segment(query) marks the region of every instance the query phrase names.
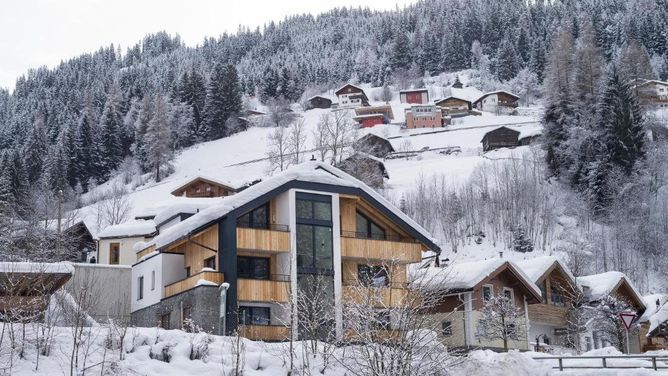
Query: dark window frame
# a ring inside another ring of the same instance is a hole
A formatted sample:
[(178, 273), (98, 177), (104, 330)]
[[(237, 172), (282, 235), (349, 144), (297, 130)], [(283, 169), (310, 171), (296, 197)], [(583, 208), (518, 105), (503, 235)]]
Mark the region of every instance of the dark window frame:
[[(253, 306), (249, 306), (239, 305), (239, 325), (247, 325), (270, 326), (271, 324), (271, 307)], [(266, 322), (262, 322), (259, 320), (255, 321), (256, 316), (258, 319), (265, 320), (266, 317)], [(255, 315), (260, 312), (266, 313), (266, 315)], [(250, 320), (246, 320), (246, 316), (250, 318)]]
[[(314, 194), (310, 193), (296, 192), (296, 222), (297, 226), (296, 230), (299, 238), (300, 228), (309, 227), (311, 232), (311, 244), (310, 251), (311, 265), (298, 265), (298, 274), (309, 274), (334, 275), (333, 251), (334, 241), (333, 226), (332, 197), (328, 195)], [(324, 228), (329, 230), (329, 241), (331, 245), (331, 253), (330, 258), (332, 261), (332, 266), (325, 268), (320, 267), (317, 263), (318, 258), (317, 235), (317, 228)], [(316, 218), (317, 204), (327, 204), (329, 213), (329, 220)], [(298, 207), (300, 203), (306, 202), (310, 204), (310, 215), (307, 217), (300, 217)], [(297, 257), (301, 256), (298, 248)]]
[[(217, 269), (215, 261), (216, 256), (212, 256), (207, 258), (203, 260), (203, 266), (206, 268), (210, 268), (214, 270), (218, 270)], [(209, 262), (211, 265), (213, 266), (209, 266)]]
[(443, 336), (448, 337), (453, 335), (452, 325), (452, 321), (444, 320), (441, 323), (441, 332)]
[[(368, 239), (385, 240), (386, 238), (386, 232), (385, 228), (384, 228), (374, 221), (367, 215), (356, 209), (356, 237), (360, 237)], [(357, 216), (362, 217), (365, 221), (365, 227), (364, 231), (359, 231), (360, 229), (358, 224), (358, 220)], [(382, 235), (374, 234), (373, 228), (374, 226), (381, 231)]]
[(144, 276), (140, 276), (138, 279), (138, 296), (137, 301), (142, 300), (144, 295), (143, 291), (144, 287)]
[(170, 329), (170, 313), (166, 313), (159, 316), (159, 320), (158, 321), (161, 329), (168, 330)]
[[(269, 202), (267, 202), (245, 213), (237, 218), (237, 227), (243, 228), (264, 229), (270, 229), (270, 207)], [(256, 223), (256, 212), (261, 210), (265, 210), (265, 214), (263, 220), (265, 222), (259, 221), (261, 222)]]
[[(240, 256), (237, 256), (237, 278), (249, 279), (266, 280), (271, 280), (271, 259), (268, 257), (241, 256)], [(258, 262), (266, 262), (267, 266), (266, 267), (267, 274), (263, 276), (255, 275), (254, 272), (256, 269), (254, 264)], [(249, 261), (249, 273), (244, 273), (239, 270), (240, 263), (240, 259)]]
[(118, 242), (112, 242), (111, 244), (110, 242), (109, 255), (109, 264), (114, 265), (119, 265), (120, 263), (120, 243)]
[[(358, 264), (358, 269), (357, 273), (358, 281), (362, 286), (380, 288), (385, 287), (389, 287), (391, 283), (390, 278), (390, 270), (385, 266), (380, 265), (376, 265)], [(374, 283), (375, 278), (382, 277), (384, 273), (385, 281), (382, 285), (375, 285)]]

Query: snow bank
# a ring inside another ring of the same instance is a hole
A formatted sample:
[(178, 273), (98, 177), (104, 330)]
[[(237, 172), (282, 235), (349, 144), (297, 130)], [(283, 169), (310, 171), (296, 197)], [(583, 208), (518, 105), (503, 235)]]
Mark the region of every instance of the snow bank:
[(39, 273), (62, 274), (74, 274), (74, 266), (68, 262), (45, 263), (27, 262), (0, 262), (0, 272), (5, 273)]
[(505, 353), (499, 353), (488, 350), (477, 350), (470, 353), (463, 363), (455, 368), (451, 374), (454, 376), (471, 376), (475, 375), (496, 376), (546, 376), (552, 374), (551, 366), (534, 361), (527, 353), (521, 353), (517, 351), (512, 351)]

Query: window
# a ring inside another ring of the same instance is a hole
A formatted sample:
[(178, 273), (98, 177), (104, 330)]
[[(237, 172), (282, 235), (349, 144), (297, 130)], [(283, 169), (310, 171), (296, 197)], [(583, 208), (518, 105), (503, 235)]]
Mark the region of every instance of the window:
[(547, 303), (546, 286), (546, 281), (545, 281), (539, 285), (540, 290), (543, 303)]
[(215, 270), (216, 270), (215, 257), (215, 255), (204, 260), (204, 264), (203, 262), (205, 268), (209, 268)]
[(237, 259), (237, 275), (239, 278), (262, 279), (266, 280), (270, 279), (270, 258), (245, 257), (239, 256)]
[(374, 325), (377, 329), (383, 330), (387, 330), (391, 329), (391, 323), (390, 312), (388, 311), (377, 311), (376, 314), (376, 319)]
[(442, 321), (441, 325), (442, 327), (442, 335), (445, 336), (451, 336), (452, 334), (452, 322), (450, 321)]
[(269, 203), (265, 204), (252, 210), (241, 216), (237, 220), (237, 226), (246, 228), (269, 229)]
[(356, 237), (359, 237), (371, 239), (385, 239), (385, 232), (382, 228), (372, 221), (366, 216), (360, 213), (361, 212), (356, 212)]
[(151, 291), (154, 291), (155, 289), (155, 270), (152, 270), (151, 275)]
[(115, 265), (119, 264), (120, 260), (120, 243), (110, 243), (109, 264)]
[(144, 281), (144, 277), (142, 276), (141, 275), (138, 279), (138, 299), (136, 300), (140, 300), (143, 299)]
[(190, 277), (191, 275), (191, 269), (189, 266), (185, 268), (186, 272), (186, 277)]
[(188, 306), (184, 306), (182, 309), (182, 326), (185, 325), (185, 321), (192, 318), (192, 307)]
[(383, 266), (376, 266), (364, 265), (360, 264), (358, 267), (358, 280), (361, 285), (369, 287), (384, 287), (389, 286), (389, 274), (387, 268)]
[(514, 292), (512, 288), (504, 287), (503, 290), (503, 295), (509, 300), (514, 303)]
[(565, 305), (565, 300), (562, 292), (561, 289), (558, 284), (555, 284), (551, 286), (551, 303), (556, 306), (564, 307)]
[(296, 230), (297, 236), (297, 264), (299, 273), (318, 274), (333, 274), (333, 248), (332, 225), (331, 196), (320, 195), (298, 192), (296, 206), (297, 226)]
[(271, 322), (270, 317), (270, 307), (265, 307), (239, 306), (239, 320), (242, 325), (270, 325)]
[(159, 321), (160, 328), (167, 330), (171, 329), (170, 328), (170, 314), (168, 313), (160, 316)]
[(586, 351), (591, 351), (592, 349), (592, 338), (588, 336), (586, 337), (585, 338), (585, 345)]
[(493, 294), (493, 286), (491, 285), (484, 285), (482, 289), (482, 293), (483, 301), (486, 302), (490, 300)]

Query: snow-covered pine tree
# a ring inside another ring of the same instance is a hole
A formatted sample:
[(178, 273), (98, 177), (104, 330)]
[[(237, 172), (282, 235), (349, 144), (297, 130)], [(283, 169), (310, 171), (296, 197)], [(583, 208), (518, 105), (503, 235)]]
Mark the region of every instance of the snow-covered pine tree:
[(393, 71), (410, 69), (409, 68), (412, 62), (412, 53), (410, 40), (407, 31), (403, 27), (396, 30), (396, 34), (393, 41), (391, 53), (390, 64)]
[(132, 148), (134, 156), (142, 172), (146, 172), (150, 170), (148, 164), (144, 138), (150, 121), (153, 116), (153, 102), (150, 95), (144, 95), (135, 121), (134, 128), (135, 132), (134, 141)]
[(635, 83), (641, 80), (650, 80), (658, 78), (652, 67), (647, 49), (636, 40), (632, 38), (623, 45), (617, 61), (618, 73), (621, 79), (626, 82)]
[(28, 181), (32, 184), (38, 181), (42, 173), (46, 156), (45, 151), (48, 150), (48, 144), (46, 130), (45, 116), (41, 113), (36, 115), (35, 120), (30, 133), (24, 145), (24, 158)]
[(105, 177), (118, 167), (123, 158), (124, 139), (124, 135), (122, 134), (123, 124), (121, 113), (119, 107), (119, 99), (113, 90), (108, 96), (104, 106), (102, 114), (99, 120), (99, 124), (100, 136), (99, 140), (100, 150), (100, 171), (98, 176)]
[(241, 90), (236, 70), (233, 66), (229, 65), (225, 66), (221, 64), (217, 64), (213, 70), (209, 81), (203, 114), (204, 125), (206, 128), (209, 140), (212, 140), (227, 136), (230, 132), (225, 125), (228, 118), (234, 114), (238, 114), (241, 109)]
[(153, 113), (148, 125), (144, 139), (145, 146), (147, 167), (153, 172), (157, 183), (163, 178), (164, 169), (167, 168), (173, 156), (172, 141), (168, 120), (168, 104), (166, 100), (163, 96), (156, 96), (153, 102)]
[(515, 77), (521, 68), (521, 58), (518, 54), (513, 43), (507, 38), (503, 40), (496, 53), (496, 58), (494, 62), (495, 71), (496, 75), (500, 81), (507, 81)]

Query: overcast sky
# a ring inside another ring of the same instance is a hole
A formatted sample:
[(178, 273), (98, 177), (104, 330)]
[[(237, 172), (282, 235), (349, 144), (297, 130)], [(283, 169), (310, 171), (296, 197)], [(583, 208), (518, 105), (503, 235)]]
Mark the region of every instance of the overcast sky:
[[(157, 0), (1, 0), (0, 5), (0, 87), (13, 88), (16, 78), (30, 69), (44, 65), (53, 67), (62, 60), (95, 50), (103, 45), (120, 44), (123, 50), (139, 41), (145, 34), (165, 30), (171, 34), (178, 33), (187, 45), (199, 45), (205, 36), (217, 36), (226, 31), (235, 32), (239, 25), (259, 26), (271, 20), (278, 21), (288, 15), (306, 13), (317, 14), (335, 7), (346, 6), (359, 6), (361, 2), (352, 0)], [(365, 5), (373, 9), (392, 9), (416, 2), (414, 0), (366, 0)]]

